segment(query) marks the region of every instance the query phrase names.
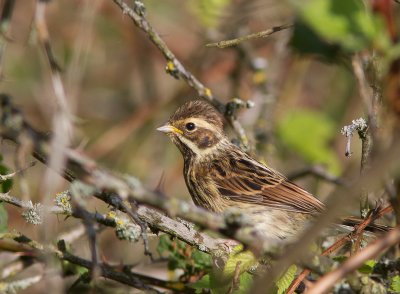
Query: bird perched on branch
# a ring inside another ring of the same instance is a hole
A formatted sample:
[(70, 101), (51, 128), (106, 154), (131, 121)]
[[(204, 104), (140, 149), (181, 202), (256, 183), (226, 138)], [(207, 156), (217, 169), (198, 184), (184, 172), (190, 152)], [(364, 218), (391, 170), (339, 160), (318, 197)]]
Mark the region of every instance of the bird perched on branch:
[(198, 100), (188, 102), (182, 106), (173, 114), (165, 125), (156, 129), (167, 134), (183, 155), (184, 161), (184, 176), (187, 187), (195, 204), (213, 212), (222, 213), (228, 209), (239, 209), (249, 216), (253, 225), (268, 238), (279, 240), (290, 240), (306, 228), (308, 223), (324, 210), (324, 205), (315, 197), (289, 180), (280, 173), (251, 157), (231, 142), (224, 133), (223, 126), (223, 118), (219, 112), (207, 102)]

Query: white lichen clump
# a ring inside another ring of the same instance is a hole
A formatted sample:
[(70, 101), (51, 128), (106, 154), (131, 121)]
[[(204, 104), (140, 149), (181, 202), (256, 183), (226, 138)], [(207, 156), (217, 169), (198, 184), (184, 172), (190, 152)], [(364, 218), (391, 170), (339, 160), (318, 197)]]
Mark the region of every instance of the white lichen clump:
[(64, 191), (57, 194), (55, 200), (55, 205), (61, 208), (64, 213), (68, 215), (72, 215), (71, 196), (69, 192), (70, 191)]
[(121, 216), (117, 216), (117, 215), (114, 211), (110, 211), (107, 215), (107, 217), (114, 219), (115, 223), (116, 223), (115, 232), (118, 239), (123, 240), (127, 240), (127, 241), (135, 243), (136, 242), (140, 239), (141, 235), (141, 230), (140, 226), (132, 222), (128, 219), (125, 217)]
[(39, 203), (33, 204), (32, 201), (29, 201), (29, 208), (28, 208), (22, 213), (22, 217), (29, 223), (36, 225), (39, 225), (43, 223), (42, 210), (42, 205)]
[(347, 140), (345, 154), (348, 157), (350, 157), (352, 153), (351, 150), (351, 139), (353, 135), (354, 132), (357, 131), (359, 135), (359, 136), (362, 140), (365, 136), (368, 127), (367, 123), (364, 118), (360, 118), (355, 120), (354, 121), (353, 119), (352, 124), (345, 126), (341, 129), (341, 133), (345, 136), (346, 136)]
[(367, 128), (367, 123), (364, 118), (359, 118), (354, 120), (353, 120), (351, 124), (343, 127), (341, 130), (341, 132), (344, 136), (348, 137), (352, 136), (355, 131), (360, 132), (364, 132)]

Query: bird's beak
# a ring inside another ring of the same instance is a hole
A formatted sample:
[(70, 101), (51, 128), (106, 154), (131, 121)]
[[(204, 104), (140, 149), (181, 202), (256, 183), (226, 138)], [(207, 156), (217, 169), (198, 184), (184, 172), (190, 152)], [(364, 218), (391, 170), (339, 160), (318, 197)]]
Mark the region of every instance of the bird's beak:
[(168, 133), (183, 134), (183, 132), (179, 129), (175, 127), (168, 124), (166, 124), (156, 129), (157, 130), (164, 133)]

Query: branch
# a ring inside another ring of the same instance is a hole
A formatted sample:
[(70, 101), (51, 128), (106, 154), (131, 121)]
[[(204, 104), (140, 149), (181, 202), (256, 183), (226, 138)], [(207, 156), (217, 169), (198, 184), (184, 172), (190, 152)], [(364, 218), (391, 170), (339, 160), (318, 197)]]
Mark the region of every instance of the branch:
[(284, 251), (285, 255), (280, 257), (267, 272), (255, 281), (252, 293), (265, 293), (266, 289), (270, 289), (273, 285), (273, 281), (277, 279), (290, 265), (297, 262), (302, 255), (309, 250), (309, 246), (323, 230), (330, 226), (338, 217), (343, 215), (343, 209), (355, 203), (359, 199), (360, 191), (366, 187), (372, 188), (381, 187), (382, 182), (387, 174), (393, 172), (400, 167), (398, 155), (398, 151), (400, 147), (400, 140), (398, 139), (392, 142), (391, 146), (377, 154), (376, 158), (379, 158), (379, 160), (374, 161), (371, 169), (352, 183), (349, 187), (341, 186), (333, 193), (328, 197), (324, 213), (317, 217), (311, 226), (299, 237), (297, 241), (292, 244)]
[(222, 49), (223, 48), (234, 46), (239, 44), (242, 42), (258, 38), (264, 38), (269, 36), (276, 32), (278, 32), (293, 27), (293, 24), (284, 24), (286, 25), (276, 26), (266, 30), (254, 33), (240, 37), (228, 40), (218, 41), (220, 42), (206, 44), (206, 47), (217, 47)]
[(10, 38), (9, 36), (10, 30), (11, 32), (10, 26), (11, 20), (14, 10), (16, 0), (7, 0), (2, 2), (2, 9), (0, 19), (0, 81), (3, 80), (4, 76), (4, 69), (3, 71), (4, 65), (4, 58), (7, 45), (8, 42)]
[[(102, 277), (116, 281), (145, 291), (151, 293), (163, 293), (147, 285), (152, 285), (180, 292), (192, 290), (187, 288), (182, 283), (159, 280), (159, 279), (131, 272), (123, 269), (120, 271), (113, 267), (105, 263), (100, 263), (98, 266)], [(73, 264), (81, 266), (89, 270), (93, 269), (93, 264), (91, 261), (81, 258), (70, 253), (66, 250), (64, 241), (58, 241), (58, 249), (52, 246), (46, 246), (35, 241), (20, 233), (16, 232), (14, 233), (0, 233), (0, 240), (5, 239), (13, 240), (21, 245), (20, 250), (27, 250), (34, 256), (40, 260), (43, 256), (50, 254), (54, 255), (60, 259), (67, 261)]]
[(37, 163), (33, 161), (27, 166), (23, 168), (17, 170), (11, 173), (4, 175), (0, 175), (0, 182), (7, 181), (5, 180), (12, 179), (16, 175), (23, 172), (31, 167), (32, 167)]
[(210, 89), (206, 87), (191, 73), (187, 70), (168, 47), (164, 41), (160, 36), (153, 28), (146, 18), (145, 15), (145, 8), (142, 2), (138, 1), (134, 1), (134, 9), (130, 8), (123, 0), (113, 0), (113, 2), (119, 6), (123, 14), (128, 16), (134, 23), (134, 24), (144, 32), (150, 40), (160, 51), (164, 56), (167, 61), (166, 72), (178, 79), (181, 78), (191, 87), (196, 91), (200, 97), (210, 102), (225, 116), (239, 138), (244, 147), (248, 148), (248, 139), (244, 130), (240, 123), (235, 119), (235, 113), (230, 113), (227, 108), (228, 105), (225, 105), (216, 98)]
[[(219, 215), (175, 198), (168, 198), (158, 192), (151, 191), (143, 187), (137, 179), (127, 176), (116, 175), (112, 172), (98, 166), (96, 162), (79, 152), (66, 148), (61, 149), (67, 159), (67, 168), (63, 175), (70, 180), (74, 180), (75, 176), (100, 192), (95, 195), (120, 210), (126, 212), (126, 206), (123, 200), (133, 199), (138, 202), (158, 208), (173, 216), (179, 216), (201, 226), (223, 234), (229, 238), (235, 239), (246, 245), (256, 253), (267, 252), (272, 252), (280, 250), (276, 243), (267, 238), (254, 227), (241, 221), (247, 218), (236, 211), (228, 212), (224, 215)], [(0, 135), (18, 144), (23, 144), (29, 142), (34, 146), (34, 156), (46, 164), (49, 153), (49, 144), (45, 137), (30, 127), (6, 95), (0, 95), (1, 115)], [(193, 243), (200, 239), (188, 236), (187, 240)], [(18, 124), (12, 123), (19, 120)]]
[[(365, 219), (361, 223), (354, 227), (354, 229), (352, 232), (336, 241), (335, 243), (330, 246), (322, 252), (321, 256), (327, 256), (333, 252), (344, 246), (347, 243), (356, 239), (356, 243), (361, 241), (361, 239), (363, 232), (366, 227), (385, 214), (393, 211), (392, 205), (385, 208), (376, 210), (375, 213), (371, 213), (369, 217)], [(300, 284), (308, 275), (312, 271), (306, 267), (300, 274), (291, 284), (287, 290), (286, 294), (292, 294), (297, 288)]]
[[(382, 98), (382, 91), (380, 83), (378, 65), (376, 58), (370, 53), (364, 61), (359, 53), (352, 57), (352, 63), (354, 74), (358, 83), (359, 93), (367, 110), (368, 118), (368, 128), (363, 132), (359, 134), (362, 141), (361, 168), (361, 174), (365, 173), (370, 168), (371, 164), (376, 134), (378, 127), (378, 119), (379, 109)], [(370, 191), (364, 190), (361, 194), (361, 214), (363, 218), (368, 214), (369, 208), (369, 197)]]
[(350, 273), (356, 270), (363, 265), (366, 260), (374, 258), (393, 246), (400, 242), (400, 227), (396, 227), (391, 231), (383, 236), (373, 243), (369, 245), (364, 249), (348, 259), (343, 263), (335, 270), (329, 273), (316, 282), (306, 294), (316, 294), (327, 293), (333, 286), (336, 282), (343, 278)]
[[(181, 222), (171, 219), (158, 211), (141, 205), (137, 210), (137, 214), (141, 220), (147, 223), (154, 230), (161, 231), (171, 235), (206, 253), (211, 253), (221, 249), (217, 240), (204, 233), (199, 232), (192, 226), (188, 226)], [(61, 198), (66, 192), (57, 194), (56, 200), (57, 204), (51, 207), (45, 207), (41, 204), (42, 209), (51, 213), (68, 215), (80, 219), (89, 219), (102, 225), (116, 229), (116, 232), (119, 239), (125, 239), (136, 242), (138, 237), (132, 237), (132, 224), (127, 223), (127, 220), (123, 220), (110, 214), (104, 215), (97, 212), (91, 213), (81, 207), (79, 210), (72, 210), (71, 205), (67, 198)], [(2, 201), (20, 208), (31, 210), (33, 206), (31, 201), (23, 201), (6, 193), (0, 193), (0, 202)], [(116, 202), (104, 195), (100, 199), (111, 205)], [(29, 219), (26, 219), (23, 213), (24, 218), (30, 223), (41, 224), (41, 216), (39, 215), (40, 220), (33, 222)], [(28, 215), (32, 218), (32, 212)]]
[(305, 176), (308, 175), (312, 175), (320, 179), (333, 183), (337, 185), (344, 185), (346, 184), (344, 180), (326, 171), (323, 167), (315, 165), (312, 166), (308, 167), (307, 167), (301, 170), (293, 172), (287, 176), (288, 179), (292, 181)]

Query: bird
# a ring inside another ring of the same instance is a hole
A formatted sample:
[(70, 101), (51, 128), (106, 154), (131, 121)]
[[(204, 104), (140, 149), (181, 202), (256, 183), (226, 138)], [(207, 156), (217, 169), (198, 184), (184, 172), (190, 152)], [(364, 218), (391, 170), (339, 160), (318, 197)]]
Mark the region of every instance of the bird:
[(184, 104), (176, 110), (166, 123), (156, 130), (166, 133), (182, 154), (184, 162), (183, 173), (186, 185), (193, 201), (196, 205), (215, 213), (221, 214), (231, 210), (237, 210), (247, 215), (255, 230), (270, 240), (287, 242), (295, 240), (325, 208), (324, 204), (310, 193), (289, 180), (284, 175), (247, 154), (238, 146), (232, 143), (224, 132), (224, 117), (209, 103), (202, 100), (192, 100)]

